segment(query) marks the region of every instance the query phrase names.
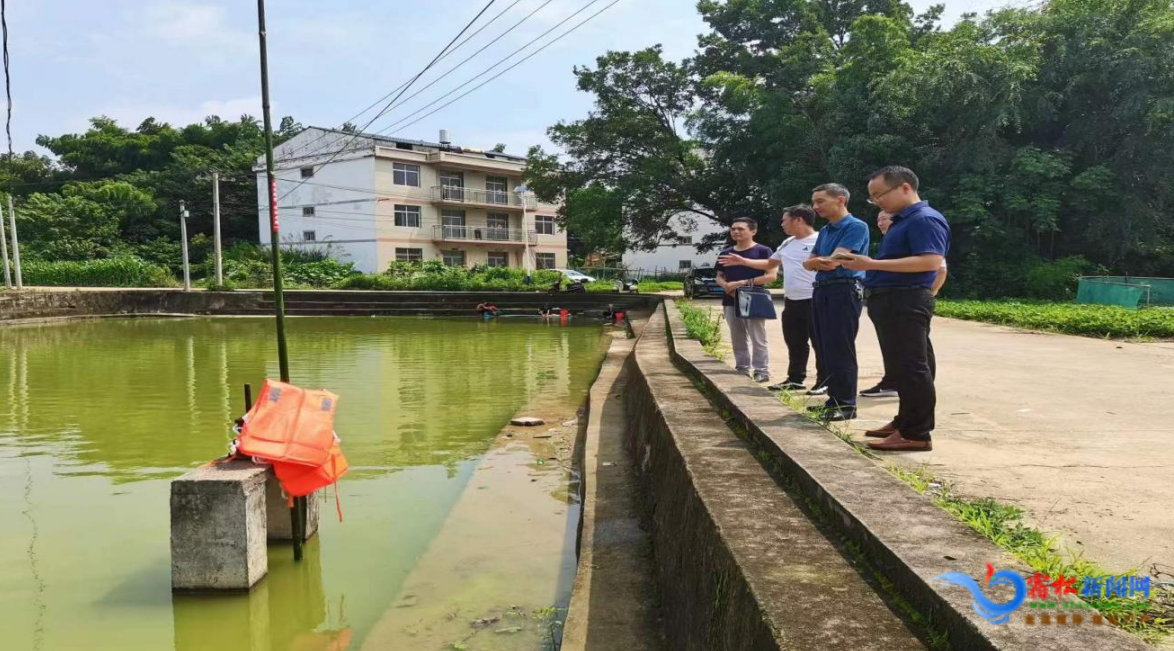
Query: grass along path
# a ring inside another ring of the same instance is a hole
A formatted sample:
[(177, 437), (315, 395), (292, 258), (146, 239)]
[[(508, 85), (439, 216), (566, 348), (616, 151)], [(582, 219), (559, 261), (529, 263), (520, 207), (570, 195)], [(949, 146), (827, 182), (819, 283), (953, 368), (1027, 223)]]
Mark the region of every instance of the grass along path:
[[(951, 485), (934, 477), (925, 466), (912, 470), (881, 458), (864, 445), (856, 441), (847, 426), (811, 418), (859, 453), (873, 460), (914, 489), (991, 541), (1025, 563), (1035, 571), (1053, 577), (1104, 577), (1113, 576), (1079, 554), (1058, 547), (1057, 538), (1023, 523), (1024, 512), (1016, 506), (988, 498), (969, 499), (955, 494)], [(1151, 582), (1150, 598), (1079, 597), (1107, 618), (1110, 623), (1152, 644), (1167, 640), (1174, 632), (1174, 584), (1156, 585)], [(809, 417), (805, 400), (787, 391), (777, 395), (781, 401), (792, 409)]]
[(1153, 307), (1134, 310), (1112, 306), (1060, 303), (1004, 301), (939, 300), (935, 312), (938, 316), (991, 323), (1035, 330), (1101, 338), (1126, 339), (1174, 339), (1174, 308)]

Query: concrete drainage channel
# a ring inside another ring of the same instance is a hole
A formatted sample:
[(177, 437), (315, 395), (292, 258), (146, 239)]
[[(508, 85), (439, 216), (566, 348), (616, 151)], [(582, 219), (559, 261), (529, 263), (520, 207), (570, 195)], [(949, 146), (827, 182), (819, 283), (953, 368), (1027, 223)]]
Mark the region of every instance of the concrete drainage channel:
[[(932, 580), (942, 572), (964, 572), (984, 583), (985, 564), (1029, 574), (1027, 568), (822, 428), (781, 404), (773, 395), (704, 353), (697, 341), (687, 340), (675, 307), (666, 303), (646, 321), (632, 353), (615, 344), (594, 388), (582, 457), (585, 490), (579, 568), (562, 646), (564, 650), (667, 649), (678, 651), (861, 649), (1053, 650), (1084, 648), (1146, 649), (1142, 642), (1109, 626), (1031, 626), (1017, 612), (1007, 624), (992, 624), (977, 614), (969, 591)], [(1013, 595), (1005, 585), (984, 590), (986, 598), (1005, 604)]]

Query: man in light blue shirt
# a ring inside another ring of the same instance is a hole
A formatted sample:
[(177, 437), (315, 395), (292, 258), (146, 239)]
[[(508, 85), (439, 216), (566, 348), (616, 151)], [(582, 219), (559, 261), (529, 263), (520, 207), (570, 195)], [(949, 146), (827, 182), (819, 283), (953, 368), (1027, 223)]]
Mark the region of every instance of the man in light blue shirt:
[(817, 395), (827, 392), (828, 398), (824, 405), (814, 410), (823, 420), (840, 421), (855, 418), (858, 368), (855, 344), (862, 307), (864, 272), (843, 268), (835, 256), (847, 254), (865, 254), (869, 251), (870, 235), (867, 225), (849, 213), (846, 205), (850, 197), (849, 190), (840, 184), (827, 183), (813, 189), (812, 208), (829, 223), (820, 230), (814, 249), (803, 267), (816, 272), (813, 296), (814, 335), (813, 342), (818, 354), (822, 359), (826, 376), (825, 386), (812, 389), (808, 394)]

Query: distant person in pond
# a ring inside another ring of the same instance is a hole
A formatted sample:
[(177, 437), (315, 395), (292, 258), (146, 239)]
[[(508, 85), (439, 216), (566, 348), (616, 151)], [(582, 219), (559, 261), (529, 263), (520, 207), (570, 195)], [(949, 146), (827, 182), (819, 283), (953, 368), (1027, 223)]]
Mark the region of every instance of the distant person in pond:
[[(788, 350), (788, 368), (786, 381), (767, 387), (771, 391), (799, 391), (804, 389), (810, 351), (809, 340), (813, 341), (812, 297), (815, 272), (804, 268), (803, 264), (811, 254), (818, 236), (813, 226), (817, 215), (809, 205), (798, 205), (785, 208), (782, 213), (782, 228), (788, 236), (768, 260), (748, 260), (735, 254), (727, 254), (722, 261), (729, 266), (736, 264), (763, 270), (782, 268), (785, 297), (782, 318), (782, 330)], [(815, 387), (823, 386), (824, 376), (820, 353), (815, 350), (817, 373)]]
[(944, 217), (919, 196), (919, 180), (911, 169), (892, 165), (873, 173), (868, 180), (869, 201), (892, 215), (892, 223), (875, 259), (862, 254), (841, 262), (844, 268), (867, 272), (865, 280), (869, 314), (875, 325), (883, 356), (887, 360), (899, 398), (898, 412), (892, 421), (880, 428), (866, 432), (866, 436), (883, 439), (869, 444), (870, 449), (882, 451), (932, 451), (931, 434), (935, 426), (936, 393), (929, 355), (929, 331), (935, 305), (932, 289), (949, 248), (951, 231)]
[(498, 307), (490, 303), (482, 302), (477, 305), (476, 309), (478, 314), (484, 317), (496, 317), (499, 311)]
[[(883, 377), (875, 386), (860, 392), (860, 396), (869, 398), (882, 397), (897, 397), (896, 385), (888, 368), (888, 361), (884, 360), (885, 371)], [(943, 258), (941, 267), (938, 271), (930, 288), (935, 298), (948, 277), (947, 261)], [(877, 225), (882, 235), (886, 235), (892, 223), (892, 214), (881, 210), (877, 218)], [(927, 341), (928, 358), (931, 372), (936, 379), (936, 360), (931, 341)]]
[[(761, 287), (773, 281), (777, 276), (777, 269), (762, 270), (735, 263), (736, 259), (728, 257), (732, 253), (742, 260), (767, 260), (774, 254), (771, 249), (754, 241), (757, 230), (757, 221), (748, 217), (740, 217), (733, 220), (729, 233), (734, 245), (721, 251), (716, 265), (718, 285), (725, 291), (722, 302), (725, 319), (731, 332), (731, 346), (734, 353), (736, 370), (750, 376), (757, 382), (770, 382), (769, 357), (765, 318), (740, 318), (737, 314), (736, 290), (745, 287)], [(724, 259), (732, 264), (723, 264)]]
[(539, 311), (541, 317), (545, 319), (549, 319), (557, 315), (558, 311), (558, 307), (552, 307), (547, 302)]

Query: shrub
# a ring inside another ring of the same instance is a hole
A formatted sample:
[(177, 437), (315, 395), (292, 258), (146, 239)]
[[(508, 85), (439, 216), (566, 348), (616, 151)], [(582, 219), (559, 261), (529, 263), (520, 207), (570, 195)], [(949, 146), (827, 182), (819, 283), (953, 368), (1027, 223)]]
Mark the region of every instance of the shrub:
[(557, 272), (546, 270), (532, 271), (532, 284), (525, 284), (525, 273), (524, 269), (494, 267), (476, 267), (469, 269), (444, 265), (441, 261), (430, 260), (423, 262), (392, 262), (385, 274), (370, 274), (347, 277), (334, 286), (340, 289), (370, 289), (400, 291), (546, 291), (561, 275)]
[[(683, 283), (678, 281), (666, 281), (660, 282), (652, 280), (641, 280), (638, 284), (638, 291), (642, 293), (653, 293), (666, 291), (683, 290)], [(587, 291), (603, 293), (614, 291), (614, 281), (610, 280), (598, 280), (595, 282), (585, 284)]]
[(939, 316), (1007, 325), (1023, 328), (1087, 336), (1119, 338), (1174, 338), (1174, 309), (1152, 308), (1134, 310), (1113, 306), (1055, 303), (1041, 303), (1006, 301), (938, 301), (936, 311)]
[(1046, 300), (1059, 301), (1071, 300), (1075, 298), (1079, 277), (1091, 267), (1090, 263), (1081, 256), (1071, 256), (1048, 262), (1039, 262), (1030, 267), (1026, 276), (1026, 292), (1029, 297)]
[[(324, 288), (334, 287), (346, 279), (359, 273), (351, 262), (343, 262), (329, 256), (329, 250), (282, 249), (283, 278), (287, 287)], [(223, 261), (225, 282), (238, 287), (257, 288), (269, 288), (273, 284), (271, 255), (268, 248), (245, 243), (239, 243), (225, 251)], [(200, 268), (204, 278), (214, 278), (214, 258), (208, 257)]]
[(51, 261), (30, 260), (22, 265), (24, 283), (34, 286), (122, 287), (173, 287), (178, 283), (168, 269), (162, 266), (148, 263), (133, 257), (118, 257), (85, 261)]

